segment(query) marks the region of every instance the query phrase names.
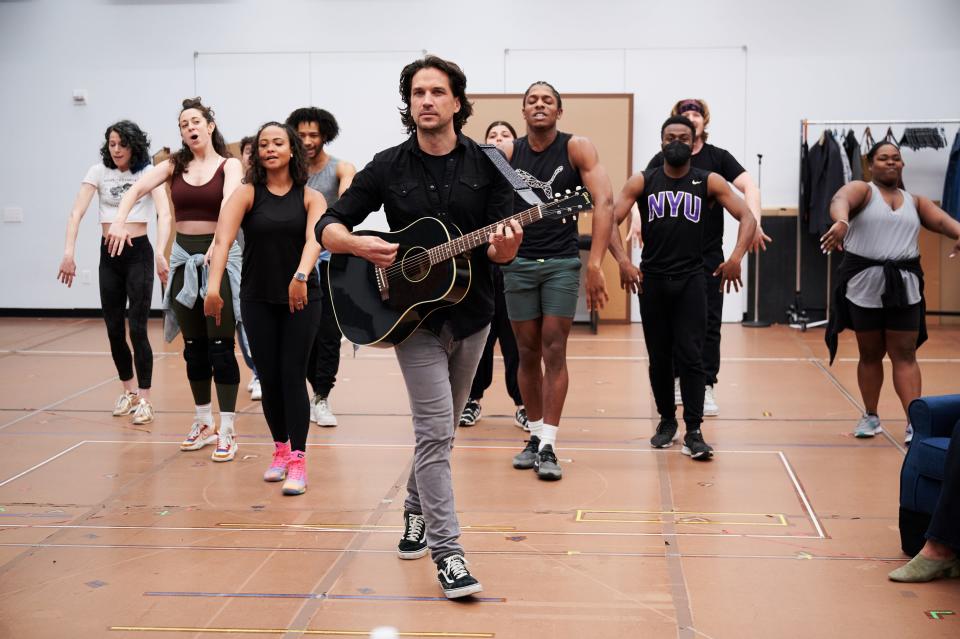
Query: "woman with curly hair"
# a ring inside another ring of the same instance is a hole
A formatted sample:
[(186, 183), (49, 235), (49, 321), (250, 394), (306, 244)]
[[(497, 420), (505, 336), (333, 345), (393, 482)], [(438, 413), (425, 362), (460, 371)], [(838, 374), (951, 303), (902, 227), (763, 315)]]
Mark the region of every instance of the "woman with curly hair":
[[(236, 242), (231, 248), (228, 270), (232, 276), (220, 284), (220, 294), (228, 301), (223, 321), (217, 324), (204, 316), (201, 298), (207, 288), (206, 277), (216, 228), (222, 205), (239, 185), (242, 177), (241, 161), (230, 157), (224, 139), (216, 125), (213, 110), (202, 104), (200, 98), (184, 99), (178, 121), (183, 146), (169, 159), (159, 164), (139, 179), (129, 190), (120, 203), (117, 221), (109, 229), (107, 241), (111, 255), (121, 255), (129, 241), (122, 225), (134, 202), (143, 194), (168, 182), (174, 206), (177, 231), (170, 262), (170, 284), (164, 295), (165, 339), (169, 342), (182, 330), (187, 374), (195, 405), (195, 416), (189, 434), (181, 444), (181, 451), (198, 450), (209, 444), (217, 444), (211, 459), (217, 462), (231, 461), (236, 455), (235, 409), (240, 377), (234, 350), (234, 330), (239, 318), (239, 284), (241, 252)], [(219, 429), (215, 425), (211, 404), (211, 381), (215, 382), (221, 417)]]
[(244, 184), (228, 200), (218, 223), (204, 308), (206, 314), (220, 324), (225, 302), (217, 291), (227, 262), (227, 252), (241, 225), (244, 233), (243, 264), (240, 297), (241, 309), (261, 384), (263, 411), (275, 444), (273, 459), (263, 478), (269, 482), (284, 481), (282, 492), (288, 495), (303, 494), (306, 489), (305, 449), (310, 415), (310, 404), (305, 385), (309, 350), (317, 332), (321, 314), (321, 293), (315, 265), (321, 250), (312, 231), (327, 206), (323, 196), (307, 186), (308, 172), (304, 146), (293, 127), (271, 121), (261, 126)]
[[(146, 134), (134, 122), (123, 120), (109, 126), (104, 133), (105, 142), (100, 150), (101, 162), (91, 166), (83, 180), (68, 221), (64, 253), (57, 278), (70, 288), (76, 275), (75, 248), (79, 225), (95, 193), (98, 197), (99, 220), (103, 239), (100, 249), (99, 280), (101, 303), (112, 355), (124, 391), (113, 408), (113, 416), (132, 415), (134, 425), (153, 422), (153, 409), (149, 400), (152, 380), (153, 356), (147, 330), (154, 280), (154, 266), (161, 282), (166, 283), (169, 270), (162, 252), (170, 233), (171, 217), (166, 191), (160, 187), (143, 191), (142, 196), (133, 201), (122, 225), (128, 238), (128, 249), (124, 255), (111, 256), (107, 249), (107, 233), (116, 216), (121, 197), (141, 176), (150, 165), (149, 142)], [(147, 236), (148, 223), (154, 216), (158, 217), (157, 244), (161, 249), (156, 256)], [(124, 315), (128, 318), (133, 354), (125, 337)]]

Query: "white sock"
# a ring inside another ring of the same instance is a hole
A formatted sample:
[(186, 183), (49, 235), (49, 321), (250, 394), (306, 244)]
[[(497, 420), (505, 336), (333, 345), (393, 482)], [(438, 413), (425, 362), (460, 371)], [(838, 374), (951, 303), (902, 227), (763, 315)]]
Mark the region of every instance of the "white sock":
[(542, 450), (547, 445), (551, 445), (552, 448), (556, 449), (556, 439), (559, 428), (558, 426), (543, 424), (541, 428), (540, 442), (538, 450)]
[(234, 425), (236, 413), (232, 412), (220, 412), (221, 422), (220, 430), (234, 431)]
[(540, 438), (541, 434), (543, 425), (543, 419), (533, 420), (528, 421), (529, 430), (531, 437), (535, 436)]
[(208, 404), (195, 406), (195, 421), (201, 423), (213, 426), (214, 422), (212, 411), (212, 405), (208, 403)]

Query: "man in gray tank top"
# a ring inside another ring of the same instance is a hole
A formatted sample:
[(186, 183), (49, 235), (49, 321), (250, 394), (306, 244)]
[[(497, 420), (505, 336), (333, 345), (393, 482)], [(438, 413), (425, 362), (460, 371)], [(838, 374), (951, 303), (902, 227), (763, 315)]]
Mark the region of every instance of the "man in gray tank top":
[[(321, 193), (330, 207), (350, 185), (356, 172), (355, 166), (332, 156), (324, 150), (326, 144), (333, 141), (339, 134), (339, 126), (334, 116), (326, 110), (313, 107), (306, 107), (295, 110), (288, 118), (286, 123), (296, 130), (304, 144), (307, 154), (309, 176), (307, 185)], [(318, 262), (321, 289), (325, 293), (320, 325), (308, 362), (308, 380), (315, 392), (311, 404), (311, 420), (324, 427), (337, 426), (337, 420), (330, 407), (328, 396), (334, 385), (339, 366), (340, 356), (341, 332), (336, 322), (332, 307), (327, 300), (328, 282), (325, 262), (330, 260), (330, 252), (323, 251)]]

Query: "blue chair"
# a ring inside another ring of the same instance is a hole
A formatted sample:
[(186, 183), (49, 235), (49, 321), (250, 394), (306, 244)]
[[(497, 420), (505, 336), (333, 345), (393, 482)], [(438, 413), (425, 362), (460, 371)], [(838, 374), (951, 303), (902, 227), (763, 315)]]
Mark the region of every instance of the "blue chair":
[(960, 394), (941, 396), (920, 398), (911, 402), (908, 410), (914, 433), (913, 439), (902, 466), (900, 484), (900, 509), (899, 518), (902, 550), (908, 555), (915, 556), (925, 543), (924, 535), (937, 504), (944, 478), (944, 472), (947, 450), (952, 436), (960, 436)]

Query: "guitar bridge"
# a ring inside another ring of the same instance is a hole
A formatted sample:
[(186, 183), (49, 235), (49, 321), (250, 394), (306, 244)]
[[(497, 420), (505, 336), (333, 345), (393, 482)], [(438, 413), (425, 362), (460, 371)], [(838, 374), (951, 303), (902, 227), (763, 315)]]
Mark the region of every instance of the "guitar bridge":
[(381, 301), (386, 301), (389, 297), (389, 285), (386, 270), (380, 267), (375, 267), (375, 277)]

